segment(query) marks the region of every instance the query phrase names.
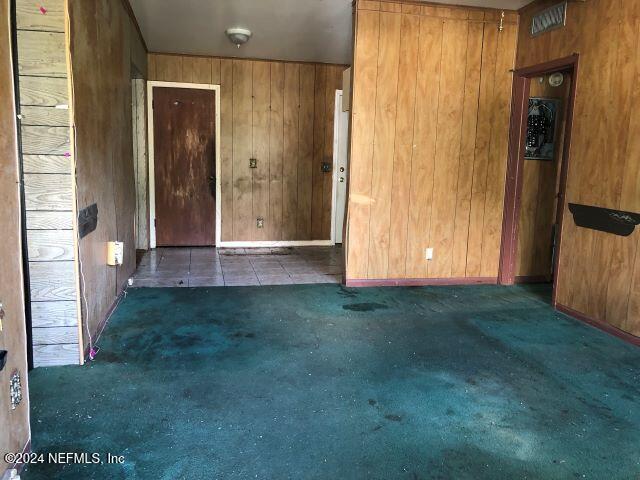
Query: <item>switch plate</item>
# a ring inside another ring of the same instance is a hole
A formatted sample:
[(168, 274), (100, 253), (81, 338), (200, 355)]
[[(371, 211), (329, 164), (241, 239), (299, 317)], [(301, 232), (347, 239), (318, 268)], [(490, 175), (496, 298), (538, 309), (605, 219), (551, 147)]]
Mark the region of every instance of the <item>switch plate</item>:
[(430, 261), (433, 260), (434, 249), (432, 248), (427, 248), (425, 253), (426, 259)]

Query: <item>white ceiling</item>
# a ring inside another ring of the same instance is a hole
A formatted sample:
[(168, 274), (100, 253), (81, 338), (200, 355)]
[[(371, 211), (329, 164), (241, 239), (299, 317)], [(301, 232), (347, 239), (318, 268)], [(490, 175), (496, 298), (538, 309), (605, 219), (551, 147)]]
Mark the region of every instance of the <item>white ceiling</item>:
[[(352, 0), (130, 0), (149, 50), (155, 52), (305, 61), (347, 64), (351, 62), (352, 16)], [(438, 3), (512, 9), (518, 9), (533, 0), (434, 0)], [(235, 26), (249, 28), (254, 33), (249, 43), (238, 49), (228, 41), (224, 33), (226, 29)]]

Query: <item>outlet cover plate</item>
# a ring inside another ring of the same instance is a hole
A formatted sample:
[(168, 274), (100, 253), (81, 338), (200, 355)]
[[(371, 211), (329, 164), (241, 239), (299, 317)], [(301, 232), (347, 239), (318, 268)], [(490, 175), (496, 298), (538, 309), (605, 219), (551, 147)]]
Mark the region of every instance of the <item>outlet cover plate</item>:
[(425, 252), (425, 256), (426, 260), (433, 260), (434, 249), (432, 248), (427, 248)]

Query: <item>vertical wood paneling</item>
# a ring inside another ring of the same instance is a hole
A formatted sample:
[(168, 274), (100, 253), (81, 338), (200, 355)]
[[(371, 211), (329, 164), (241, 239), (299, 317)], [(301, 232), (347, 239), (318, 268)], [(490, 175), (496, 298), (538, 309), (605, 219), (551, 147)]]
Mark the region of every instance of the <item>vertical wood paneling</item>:
[(211, 59), (207, 57), (194, 57), (184, 56), (182, 62), (182, 82), (205, 84), (212, 84), (212, 72)]
[(243, 241), (252, 240), (252, 222), (254, 226), (256, 221), (252, 217), (252, 170), (249, 166), (249, 161), (252, 156), (252, 83), (253, 62), (234, 61), (233, 66), (233, 195), (233, 232), (234, 240)]
[(482, 244), (485, 215), (485, 203), (487, 183), (487, 168), (489, 157), (494, 91), (494, 86), (497, 56), (498, 38), (497, 30), (485, 24), (484, 31), (481, 76), (475, 153), (473, 173), (469, 228), (466, 275), (474, 278), (480, 276), (481, 268), (483, 242)]
[(366, 278), (368, 269), (369, 223), (370, 211), (372, 166), (375, 120), (375, 102), (371, 102), (376, 96), (379, 33), (380, 29), (380, 14), (375, 11), (358, 11), (356, 22), (357, 32), (354, 59), (351, 129), (351, 142), (348, 219), (348, 246), (357, 245), (357, 248), (348, 248), (347, 278)]
[(409, 197), (411, 181), (411, 164), (414, 148), (413, 142), (418, 62), (418, 53), (420, 41), (420, 17), (416, 15), (402, 15), (401, 36), (400, 43), (404, 50), (399, 59), (397, 108), (395, 130), (395, 141), (390, 219), (389, 244), (395, 247), (389, 249), (388, 274), (389, 278), (404, 278), (406, 271), (407, 229), (408, 225), (409, 203)]
[(283, 212), (282, 223), (283, 227), (282, 234), (283, 238), (296, 238), (297, 225), (298, 181), (298, 150), (299, 138), (298, 134), (299, 120), (298, 115), (300, 100), (300, 66), (296, 64), (285, 64), (284, 69), (284, 160), (283, 169)]
[[(325, 102), (324, 106), (325, 114), (325, 119), (324, 161), (333, 164), (334, 137), (335, 107), (335, 98), (336, 90), (342, 89), (342, 74), (345, 68), (338, 66), (327, 66)], [(333, 196), (333, 168), (331, 172), (326, 172), (322, 174), (322, 228), (320, 236), (313, 239), (323, 239), (330, 238), (332, 225), (331, 223)]]
[(298, 190), (297, 215), (297, 229), (296, 240), (310, 240), (312, 236), (311, 223), (313, 181), (312, 177), (313, 155), (313, 142), (308, 140), (313, 138), (315, 69), (313, 65), (300, 65), (300, 91), (298, 145), (298, 167), (297, 186)]
[(512, 80), (513, 76), (511, 72), (515, 59), (515, 48), (517, 37), (517, 26), (507, 24), (499, 36), (498, 43), (498, 55), (496, 63), (494, 103), (492, 123), (491, 144), (487, 173), (488, 178), (492, 180), (487, 183), (487, 191), (485, 207), (485, 218), (483, 234), (483, 252), (480, 276), (489, 277), (497, 276), (499, 266), (504, 198), (504, 182), (506, 171), (506, 162), (508, 151), (508, 132), (510, 117), (511, 94)]
[(270, 165), (269, 174), (269, 211), (270, 215), (268, 228), (269, 238), (278, 240), (283, 239), (283, 178), (284, 126), (284, 90), (285, 86), (284, 71), (284, 64), (273, 61), (270, 65), (271, 71), (271, 102), (269, 148)]
[[(338, 65), (311, 64), (172, 55), (150, 54), (148, 62), (150, 79), (176, 82), (221, 84), (221, 185), (222, 241), (330, 240), (333, 178), (332, 172), (321, 172), (322, 162), (333, 162), (333, 125), (335, 90), (341, 88), (343, 67)], [(248, 169), (250, 157), (258, 158), (258, 169)], [(264, 217), (264, 229), (257, 228), (257, 217)], [(250, 204), (248, 211), (240, 205)]]
[(182, 67), (183, 57), (175, 55), (154, 55), (155, 71), (155, 80), (163, 81), (182, 82), (183, 80), (183, 71)]
[(455, 219), (451, 274), (452, 277), (464, 277), (466, 272), (472, 189), (478, 117), (479, 92), (482, 66), (482, 50), (484, 26), (481, 22), (469, 22), (466, 56), (466, 70), (465, 89), (460, 158), (460, 163), (458, 172), (457, 197), (455, 212)]
[(458, 170), (461, 147), (461, 132), (465, 86), (465, 75), (468, 26), (467, 22), (446, 19), (443, 23), (443, 48), (441, 61), (440, 94), (438, 100), (438, 118), (436, 134), (436, 147), (434, 168), (433, 197), (430, 234), (428, 247), (434, 248), (434, 258), (428, 265), (428, 276), (436, 278), (450, 277), (451, 273), (454, 226), (455, 210), (457, 195)]
[(271, 71), (269, 62), (253, 62), (253, 78), (252, 87), (253, 91), (252, 120), (252, 156), (258, 161), (257, 168), (252, 169), (252, 194), (253, 220), (261, 218), (266, 222), (263, 229), (258, 228), (252, 229), (253, 234), (252, 240), (263, 241), (269, 239), (268, 230), (270, 221), (269, 206), (269, 174), (270, 168), (269, 145), (269, 116)]
[(210, 58), (211, 68), (211, 84), (217, 85), (221, 83), (221, 64), (222, 60), (218, 58)]
[[(392, 2), (360, 2), (357, 6), (352, 122), (351, 167), (347, 256), (347, 279), (497, 277), (509, 120), (511, 77), (516, 45), (517, 17), (509, 12), (503, 33), (497, 29), (498, 12), (452, 7), (402, 5)], [(425, 249), (434, 248), (434, 260), (426, 261)]]
[(315, 87), (314, 110), (313, 153), (312, 180), (312, 193), (311, 230), (312, 238), (322, 238), (323, 185), (323, 179), (322, 164), (324, 160), (325, 146), (325, 131), (327, 124), (325, 120), (327, 112), (326, 109), (326, 99), (328, 91), (328, 67), (319, 65), (315, 67)]
[(370, 223), (369, 233), (368, 266), (368, 278), (385, 278), (388, 270), (389, 235), (391, 196), (391, 180), (393, 173), (393, 162), (395, 147), (395, 129), (398, 89), (398, 72), (399, 64), (401, 15), (396, 13), (380, 13), (380, 19), (377, 67), (377, 79), (375, 109), (375, 140), (373, 149), (370, 215), (376, 220)]
[(406, 277), (411, 278), (421, 278), (426, 277), (425, 249), (428, 241), (430, 228), (436, 136), (442, 53), (442, 20), (422, 16), (420, 28), (420, 42), (418, 58), (418, 78), (416, 96), (414, 134), (414, 152), (412, 158), (412, 167), (410, 192), (406, 265)]
[(220, 170), (221, 174), (220, 182), (221, 186), (221, 204), (220, 208), (222, 216), (221, 221), (221, 239), (224, 241), (234, 240), (233, 225), (234, 216), (233, 212), (233, 60), (221, 60), (220, 65), (220, 70), (221, 120), (225, 118), (225, 121), (221, 121), (221, 133), (220, 158), (221, 166)]

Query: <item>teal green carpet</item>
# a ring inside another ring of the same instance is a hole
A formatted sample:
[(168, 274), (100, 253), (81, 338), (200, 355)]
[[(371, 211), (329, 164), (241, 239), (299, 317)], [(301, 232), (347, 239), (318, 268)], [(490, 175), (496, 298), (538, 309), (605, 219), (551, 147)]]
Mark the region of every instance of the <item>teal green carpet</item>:
[(96, 362), (84, 367), (37, 368), (31, 375), (33, 446), (36, 452), (80, 452), (122, 455), (124, 464), (32, 465), (24, 475), (24, 479), (148, 479), (152, 480), (253, 479), (634, 479), (640, 476), (640, 350), (551, 310), (546, 287), (472, 287), (349, 289), (336, 285), (292, 286), (130, 290), (103, 334)]

